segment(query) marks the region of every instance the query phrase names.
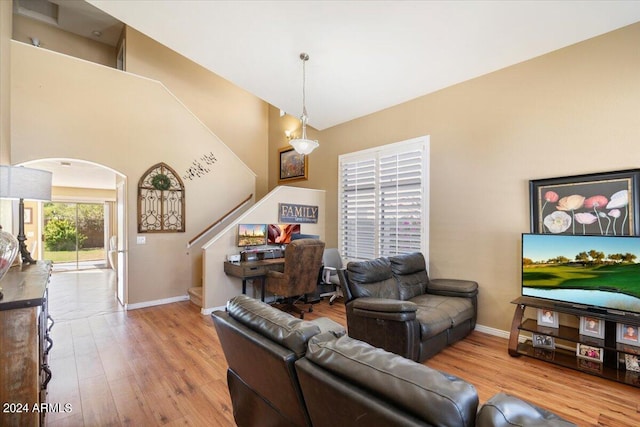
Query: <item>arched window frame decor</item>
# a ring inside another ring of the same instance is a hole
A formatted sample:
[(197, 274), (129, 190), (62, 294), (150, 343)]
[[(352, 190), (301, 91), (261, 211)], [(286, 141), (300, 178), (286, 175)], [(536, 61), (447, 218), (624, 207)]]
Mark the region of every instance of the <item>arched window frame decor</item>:
[(138, 233), (185, 232), (185, 188), (183, 182), (179, 176), (170, 166), (161, 162), (148, 169), (138, 182)]

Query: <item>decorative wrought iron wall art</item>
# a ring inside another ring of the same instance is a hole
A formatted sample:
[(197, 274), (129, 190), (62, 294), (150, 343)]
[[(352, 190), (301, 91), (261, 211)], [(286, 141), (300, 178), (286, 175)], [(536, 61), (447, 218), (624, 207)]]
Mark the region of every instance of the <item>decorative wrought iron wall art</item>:
[(138, 233), (161, 232), (185, 232), (185, 190), (183, 182), (175, 171), (164, 163), (158, 163), (147, 170), (140, 179), (138, 185)]

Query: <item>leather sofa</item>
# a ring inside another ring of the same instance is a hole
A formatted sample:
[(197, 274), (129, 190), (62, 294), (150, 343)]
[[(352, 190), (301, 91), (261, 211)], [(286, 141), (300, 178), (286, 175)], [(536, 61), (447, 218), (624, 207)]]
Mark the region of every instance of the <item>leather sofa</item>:
[(478, 396), (474, 386), (459, 378), (435, 370), (346, 335), (343, 327), (329, 319), (301, 320), (258, 301), (242, 295), (229, 300), (226, 311), (215, 311), (212, 316), (228, 365), (227, 378), (235, 420), (238, 426), (391, 426), (477, 426), (481, 427), (534, 426), (551, 426), (564, 427), (573, 425), (551, 413), (512, 396), (498, 394), (478, 411)]
[(345, 301), (348, 334), (352, 337), (418, 362), (426, 360), (439, 352), (445, 347), (465, 337), (475, 328), (477, 316), (477, 303), (478, 285), (475, 281), (456, 279), (429, 279), (424, 256), (419, 252), (358, 262), (350, 262), (339, 273)]

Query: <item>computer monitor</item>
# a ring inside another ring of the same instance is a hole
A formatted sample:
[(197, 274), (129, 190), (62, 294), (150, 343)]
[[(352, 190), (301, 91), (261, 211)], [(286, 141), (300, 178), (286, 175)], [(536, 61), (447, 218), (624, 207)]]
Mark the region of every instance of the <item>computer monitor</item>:
[(268, 224), (268, 237), (267, 244), (272, 245), (277, 245), (286, 244), (290, 243), (292, 237), (300, 232), (300, 224)]

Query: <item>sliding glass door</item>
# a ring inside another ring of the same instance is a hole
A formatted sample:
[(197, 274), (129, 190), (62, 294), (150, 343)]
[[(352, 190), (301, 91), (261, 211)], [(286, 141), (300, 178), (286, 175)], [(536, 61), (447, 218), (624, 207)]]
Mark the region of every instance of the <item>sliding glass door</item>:
[(44, 204), (44, 259), (54, 261), (54, 270), (70, 270), (94, 268), (102, 268), (106, 266), (105, 238), (105, 210), (103, 204), (93, 203), (72, 203), (50, 202)]

